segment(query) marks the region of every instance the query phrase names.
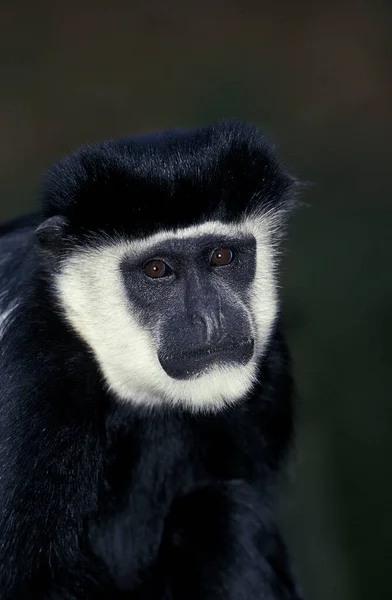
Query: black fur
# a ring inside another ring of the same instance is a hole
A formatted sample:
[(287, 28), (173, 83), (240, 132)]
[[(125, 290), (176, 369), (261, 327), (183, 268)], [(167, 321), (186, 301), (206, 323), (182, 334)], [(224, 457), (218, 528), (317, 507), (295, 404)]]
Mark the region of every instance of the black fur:
[(38, 250), (34, 229), (45, 217), (65, 216), (67, 245), (86, 242), (85, 234), (119, 231), (134, 236), (154, 232), (164, 227), (197, 223), (211, 217), (233, 222), (256, 202), (264, 208), (287, 209), (294, 184), (257, 130), (236, 124), (221, 124), (211, 128), (108, 143), (85, 149), (63, 160), (50, 170), (45, 183), (43, 213), (0, 228), (0, 312), (17, 300), (0, 347), (0, 596), (2, 600), (97, 600), (102, 598), (144, 600), (300, 600), (290, 573), (286, 551), (274, 521), (275, 484), (289, 448), (293, 425), (289, 360), (278, 322), (268, 352), (260, 368), (259, 382), (245, 400), (222, 413), (209, 416), (158, 408), (149, 411), (118, 403), (104, 387), (95, 360), (63, 320), (50, 289), (49, 264)]
[(270, 208), (285, 210), (292, 204), (295, 182), (283, 169), (265, 140), (255, 128), (234, 123), (207, 127), (191, 131), (170, 131), (159, 135), (107, 142), (91, 147), (86, 147), (61, 160), (48, 171), (44, 183), (44, 196), (43, 209), (45, 217), (61, 215), (68, 217), (76, 230), (124, 231), (137, 236), (167, 228), (193, 224), (212, 216), (228, 222), (234, 221), (244, 212), (261, 203), (266, 211)]

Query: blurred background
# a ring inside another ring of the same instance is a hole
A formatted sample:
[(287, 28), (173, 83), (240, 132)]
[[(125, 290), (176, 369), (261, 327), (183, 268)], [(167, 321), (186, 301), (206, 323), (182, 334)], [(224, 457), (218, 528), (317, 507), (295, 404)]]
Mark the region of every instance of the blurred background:
[(201, 0), (93, 1), (1, 0), (0, 9), (0, 220), (12, 217), (35, 207), (41, 172), (53, 160), (81, 144), (161, 128), (207, 124), (223, 117), (235, 117), (259, 124), (274, 143), (290, 170), (313, 185), (304, 196), (306, 204), (293, 220), (282, 276), (285, 317), (298, 386), (298, 435), (295, 474), (289, 488), (285, 525), (307, 600), (392, 600), (392, 519), (392, 394), (390, 381), (392, 358), (392, 185), (391, 181), (392, 101), (392, 2), (372, 0), (308, 1)]

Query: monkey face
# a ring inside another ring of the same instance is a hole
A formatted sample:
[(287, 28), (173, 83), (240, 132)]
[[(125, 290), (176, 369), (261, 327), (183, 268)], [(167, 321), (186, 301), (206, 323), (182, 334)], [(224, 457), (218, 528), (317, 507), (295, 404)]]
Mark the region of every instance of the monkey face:
[(68, 319), (94, 352), (110, 387), (124, 400), (152, 403), (162, 402), (181, 403), (194, 407), (218, 407), (239, 399), (252, 387), (260, 358), (267, 345), (276, 314), (276, 295), (269, 241), (268, 221), (254, 219), (235, 226), (216, 222), (163, 233), (143, 239), (102, 241), (94, 246), (79, 250), (66, 259), (57, 278), (57, 288)]

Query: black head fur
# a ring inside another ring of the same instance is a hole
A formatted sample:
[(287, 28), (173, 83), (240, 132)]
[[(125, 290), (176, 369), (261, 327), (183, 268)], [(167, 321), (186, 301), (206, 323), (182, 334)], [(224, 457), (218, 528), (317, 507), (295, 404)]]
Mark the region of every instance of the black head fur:
[(61, 215), (67, 217), (73, 229), (92, 231), (102, 230), (139, 234), (151, 234), (159, 230), (191, 225), (206, 219), (216, 219), (233, 222), (246, 211), (275, 209), (284, 212), (291, 206), (296, 182), (283, 168), (275, 156), (274, 151), (257, 128), (236, 122), (222, 123), (189, 131), (174, 130), (152, 135), (105, 142), (92, 146), (87, 146), (64, 158), (50, 168), (44, 182), (44, 218)]

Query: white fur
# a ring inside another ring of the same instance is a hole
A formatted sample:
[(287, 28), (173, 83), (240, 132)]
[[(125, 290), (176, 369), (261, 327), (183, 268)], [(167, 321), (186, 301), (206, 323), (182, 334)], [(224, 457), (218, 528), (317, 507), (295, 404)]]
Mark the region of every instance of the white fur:
[[(236, 225), (230, 225), (215, 221), (195, 226), (163, 232), (135, 241), (122, 239), (102, 241), (84, 250), (76, 251), (64, 264), (56, 281), (58, 293), (68, 321), (92, 350), (100, 366), (108, 386), (121, 400), (146, 405), (163, 404), (181, 404), (191, 409), (218, 409), (241, 398), (251, 387), (254, 382), (257, 362), (266, 346), (277, 311), (277, 303), (271, 235), (272, 219), (261, 217), (247, 219)], [(254, 358), (245, 366), (215, 366), (207, 372), (189, 380), (176, 380), (167, 375), (160, 365), (152, 337), (139, 323), (125, 290), (119, 268), (120, 263), (125, 255), (137, 257), (141, 252), (160, 242), (172, 239), (183, 239), (204, 234), (236, 235), (249, 232), (255, 237), (257, 244), (256, 275), (251, 294), (251, 316), (256, 335)]]
[(17, 302), (8, 307), (7, 309), (0, 313), (0, 343), (4, 336), (8, 325), (9, 325), (11, 321), (12, 315), (17, 306)]

